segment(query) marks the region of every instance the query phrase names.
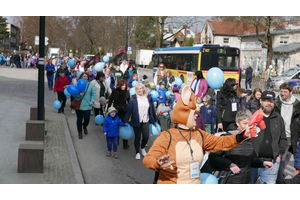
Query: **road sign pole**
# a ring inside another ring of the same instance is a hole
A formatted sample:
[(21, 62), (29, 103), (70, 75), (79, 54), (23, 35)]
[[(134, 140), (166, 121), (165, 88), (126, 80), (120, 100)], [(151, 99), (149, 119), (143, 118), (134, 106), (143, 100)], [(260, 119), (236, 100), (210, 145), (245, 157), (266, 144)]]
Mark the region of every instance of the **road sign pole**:
[(40, 32), (39, 39), (39, 53), (40, 55), (38, 59), (38, 93), (37, 106), (38, 110), (37, 117), (38, 120), (44, 120), (45, 116), (44, 109), (44, 65), (44, 58), (45, 40), (45, 16), (41, 16), (40, 19), (40, 29), (39, 34)]

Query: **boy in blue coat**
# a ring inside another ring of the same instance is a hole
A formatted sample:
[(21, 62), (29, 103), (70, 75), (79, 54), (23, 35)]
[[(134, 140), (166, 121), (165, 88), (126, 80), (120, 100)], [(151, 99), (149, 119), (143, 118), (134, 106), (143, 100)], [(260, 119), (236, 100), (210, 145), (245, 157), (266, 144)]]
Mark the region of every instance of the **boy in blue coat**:
[[(124, 126), (126, 125), (122, 122), (121, 121), (117, 115), (116, 116), (117, 110), (113, 107), (109, 107), (107, 113), (108, 114), (107, 117), (105, 119), (103, 127), (103, 132), (106, 137), (108, 150), (107, 157), (110, 157), (111, 155), (115, 158), (117, 159), (118, 158), (117, 153), (118, 142), (119, 132), (119, 126)], [(113, 153), (111, 153), (112, 147), (113, 144)]]
[(204, 121), (205, 127), (206, 132), (213, 134), (215, 134), (214, 127), (216, 117), (216, 113), (214, 107), (212, 107), (209, 103), (210, 99), (211, 99), (210, 95), (205, 95), (203, 99), (203, 106), (201, 106), (200, 110), (200, 114), (201, 114)]
[(166, 93), (167, 91), (165, 87), (165, 84), (162, 80), (159, 84), (159, 89), (157, 91), (159, 95), (158, 100), (158, 107), (159, 105), (164, 106), (166, 102)]

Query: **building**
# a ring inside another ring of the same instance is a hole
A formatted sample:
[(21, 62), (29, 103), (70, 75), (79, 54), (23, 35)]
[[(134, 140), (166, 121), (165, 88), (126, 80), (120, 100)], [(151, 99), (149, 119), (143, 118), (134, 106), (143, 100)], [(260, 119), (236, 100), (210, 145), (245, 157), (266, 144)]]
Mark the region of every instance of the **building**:
[[(195, 37), (195, 33), (188, 27), (183, 28), (182, 30), (178, 29), (171, 29), (170, 24), (169, 26), (164, 28), (164, 34), (165, 32), (164, 39), (165, 39), (163, 45), (164, 48), (169, 47), (179, 47), (184, 46), (184, 41), (186, 38), (186, 41), (192, 38), (194, 39)], [(177, 35), (174, 35), (175, 34)]]
[[(243, 73), (248, 63), (251, 65), (254, 70), (254, 74), (257, 76), (262, 75), (266, 68), (267, 54), (267, 49), (262, 48), (261, 42), (257, 39), (263, 39), (265, 33), (264, 30), (259, 30), (259, 35), (256, 34), (256, 30), (253, 24), (251, 24), (240, 22), (231, 22), (213, 21), (207, 20), (201, 32), (201, 37), (200, 44), (218, 44), (224, 46), (228, 46), (237, 47), (241, 49), (241, 66)], [(273, 43), (273, 53), (272, 64), (275, 68), (278, 75), (292, 67), (296, 66), (296, 64), (300, 64), (300, 27), (292, 24), (284, 23), (273, 24), (270, 32)]]
[(20, 46), (19, 48), (20, 31), (20, 29), (16, 26), (9, 23), (8, 22), (6, 27), (9, 34), (10, 35), (6, 38), (2, 39), (2, 41), (0, 47), (2, 51), (8, 51), (19, 50)]

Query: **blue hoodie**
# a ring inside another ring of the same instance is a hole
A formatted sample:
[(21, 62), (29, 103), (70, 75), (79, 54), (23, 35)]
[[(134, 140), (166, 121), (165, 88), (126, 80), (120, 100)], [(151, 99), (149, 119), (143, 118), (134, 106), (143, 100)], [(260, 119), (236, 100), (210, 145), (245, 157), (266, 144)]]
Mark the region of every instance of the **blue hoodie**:
[[(167, 90), (166, 89), (162, 90), (160, 87), (157, 91), (159, 95), (158, 100), (159, 98), (158, 103), (165, 103), (166, 101), (166, 94)], [(161, 97), (163, 98), (160, 98)]]

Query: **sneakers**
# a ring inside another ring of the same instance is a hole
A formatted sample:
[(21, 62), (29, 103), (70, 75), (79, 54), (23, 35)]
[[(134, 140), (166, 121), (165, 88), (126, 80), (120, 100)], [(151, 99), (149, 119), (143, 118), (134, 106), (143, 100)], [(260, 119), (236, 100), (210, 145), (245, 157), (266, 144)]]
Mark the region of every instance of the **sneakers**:
[(109, 152), (105, 155), (108, 157), (110, 157), (112, 155), (111, 152)]
[(112, 154), (115, 159), (119, 158), (118, 157), (117, 153), (115, 152)]
[(143, 156), (146, 156), (147, 153), (144, 147), (143, 149), (141, 148), (140, 150)]
[(137, 153), (135, 159), (139, 160), (141, 158), (140, 153)]

